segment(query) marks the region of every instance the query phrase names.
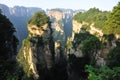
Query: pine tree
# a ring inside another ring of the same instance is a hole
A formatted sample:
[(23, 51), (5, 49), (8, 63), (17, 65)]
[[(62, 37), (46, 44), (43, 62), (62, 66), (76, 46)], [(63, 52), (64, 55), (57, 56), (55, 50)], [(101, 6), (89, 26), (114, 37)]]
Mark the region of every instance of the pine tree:
[(106, 22), (105, 29), (104, 27), (104, 32), (107, 34), (120, 34), (120, 1), (117, 6), (115, 6), (109, 16), (107, 21)]

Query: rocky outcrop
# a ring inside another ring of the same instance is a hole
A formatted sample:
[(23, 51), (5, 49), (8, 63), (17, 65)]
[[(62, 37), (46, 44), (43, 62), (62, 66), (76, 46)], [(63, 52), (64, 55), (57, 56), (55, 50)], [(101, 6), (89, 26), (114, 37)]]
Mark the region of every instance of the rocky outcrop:
[(103, 35), (102, 29), (101, 31), (100, 29), (94, 27), (94, 23), (93, 22), (90, 26), (90, 30), (88, 31), (92, 34), (94, 34), (98, 33), (98, 35), (102, 37)]
[(94, 35), (97, 34), (97, 36), (98, 36), (102, 37), (103, 35), (103, 34), (102, 30), (99, 29), (94, 26), (94, 23), (90, 24), (86, 22), (83, 21), (82, 23), (79, 23), (75, 20), (74, 19), (72, 23), (73, 23), (72, 39), (74, 39), (74, 35), (81, 32), (81, 28), (84, 26), (88, 26), (89, 28), (87, 31)]
[[(46, 71), (49, 70), (51, 70), (53, 68), (54, 64), (53, 65), (54, 61), (54, 43), (52, 39), (51, 31), (50, 26), (47, 25), (49, 24), (46, 24), (40, 27), (40, 28), (35, 25), (28, 25), (29, 35), (29, 37), (25, 40), (24, 40), (22, 48), (20, 51), (19, 55), (18, 56), (18, 60), (20, 63), (21, 64), (22, 64), (24, 70), (27, 74), (29, 77), (30, 75), (34, 76), (35, 79), (42, 79), (44, 80), (47, 75)], [(25, 65), (24, 65), (25, 63), (27, 67), (25, 69)], [(21, 62), (24, 61), (26, 62)]]
[(72, 23), (73, 23), (72, 36), (72, 40), (73, 40), (76, 33), (80, 33), (80, 30), (82, 26), (83, 25), (77, 22), (78, 21), (73, 20)]

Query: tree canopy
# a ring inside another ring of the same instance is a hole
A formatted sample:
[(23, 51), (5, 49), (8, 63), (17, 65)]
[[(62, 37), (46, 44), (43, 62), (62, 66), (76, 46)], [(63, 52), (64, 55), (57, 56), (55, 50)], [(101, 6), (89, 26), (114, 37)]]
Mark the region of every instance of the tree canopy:
[(29, 19), (28, 24), (38, 25), (37, 26), (39, 27), (45, 25), (43, 24), (49, 23), (49, 18), (44, 12), (40, 11), (38, 11), (38, 13), (37, 11), (31, 19)]
[(96, 8), (92, 8), (87, 11), (82, 13), (82, 12), (79, 13), (74, 16), (74, 19), (81, 23), (83, 22), (87, 22), (91, 24), (92, 23), (94, 23), (96, 25), (94, 26), (100, 29), (104, 27), (105, 23), (105, 22), (107, 19), (109, 12), (105, 11), (100, 11), (100, 10)]
[(111, 67), (119, 67), (120, 65), (120, 46), (118, 46), (116, 47), (111, 50), (110, 51), (108, 55), (108, 66)]
[(117, 6), (114, 7), (112, 11), (109, 15), (108, 20), (106, 22), (104, 29), (103, 28), (104, 33), (109, 34), (120, 34), (120, 1)]
[(82, 52), (87, 53), (93, 54), (94, 53), (98, 51), (96, 50), (99, 50), (101, 45), (100, 41), (97, 37), (93, 36), (89, 38), (88, 39), (83, 41), (82, 44), (83, 42), (83, 46), (81, 48)]

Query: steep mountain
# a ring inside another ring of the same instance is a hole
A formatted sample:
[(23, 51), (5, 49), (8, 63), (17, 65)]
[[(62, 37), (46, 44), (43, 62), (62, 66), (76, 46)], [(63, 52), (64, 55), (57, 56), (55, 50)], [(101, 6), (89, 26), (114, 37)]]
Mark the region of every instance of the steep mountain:
[[(66, 78), (66, 71), (65, 61), (62, 51), (61, 53), (60, 42), (58, 42), (54, 43), (52, 35), (51, 23), (50, 22), (49, 17), (47, 17), (47, 15), (42, 12), (36, 12), (34, 16), (32, 17), (28, 23), (28, 28), (29, 34), (28, 36), (23, 42), (22, 48), (21, 48), (19, 53), (17, 57), (18, 61), (20, 65), (23, 69), (26, 74), (26, 79), (31, 78), (29, 77), (35, 78), (32, 80), (38, 80), (36, 79), (45, 80), (60, 80)], [(38, 22), (39, 20), (39, 23), (35, 23), (37, 19)], [(63, 77), (64, 75), (65, 77)]]
[(67, 40), (67, 38), (71, 37), (72, 33), (72, 29), (73, 25), (72, 23), (73, 15), (79, 11), (75, 11), (71, 9), (67, 9), (57, 8), (55, 9), (50, 9), (46, 11), (47, 14), (50, 18), (52, 23), (53, 35), (55, 41), (59, 40), (62, 44), (64, 46)]
[(15, 27), (17, 32), (14, 34), (17, 35), (17, 36), (20, 41), (20, 46), (21, 44), (23, 39), (27, 37), (28, 33), (27, 26), (27, 22), (29, 18), (31, 18), (36, 11), (41, 11), (42, 9), (41, 8), (29, 7), (17, 6), (11, 7), (5, 6), (7, 5), (0, 4), (0, 9), (2, 10), (2, 14), (6, 15), (14, 25), (14, 27)]

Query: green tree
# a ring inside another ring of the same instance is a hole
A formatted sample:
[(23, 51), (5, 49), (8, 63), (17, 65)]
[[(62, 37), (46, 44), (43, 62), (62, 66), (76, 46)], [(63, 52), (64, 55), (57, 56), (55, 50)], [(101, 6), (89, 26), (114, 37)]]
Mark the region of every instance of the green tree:
[(107, 21), (106, 22), (105, 26), (103, 30), (104, 30), (104, 33), (109, 34), (120, 34), (120, 1), (117, 6), (115, 6), (109, 16)]
[(100, 10), (96, 8), (92, 8), (87, 11), (83, 12), (81, 12), (79, 13), (74, 16), (74, 20), (75, 20), (80, 23), (84, 22), (88, 22), (89, 24), (94, 23), (94, 26), (100, 29), (102, 29), (103, 28), (108, 17), (109, 12), (105, 11), (100, 11)]
[(95, 67), (88, 65), (86, 67), (86, 71), (89, 72), (88, 80), (119, 80), (120, 78), (120, 67), (115, 67), (111, 69), (110, 68), (106, 66), (102, 67)]
[(44, 12), (40, 11), (38, 12), (36, 12), (32, 18), (28, 20), (28, 24), (38, 25), (37, 26), (39, 27), (45, 25), (43, 24), (49, 23), (49, 18)]
[(91, 61), (90, 61), (92, 65), (95, 61), (95, 57), (97, 53), (97, 52), (101, 47), (101, 43), (99, 39), (97, 37), (93, 36), (89, 38), (90, 39), (85, 40), (82, 42), (83, 46), (82, 45), (81, 49), (84, 54), (84, 55), (89, 57)]
[(81, 42), (88, 39), (92, 36), (94, 35), (91, 35), (88, 31), (87, 33), (84, 29), (83, 33), (75, 34), (74, 40), (73, 41), (75, 42), (72, 42), (73, 46), (73, 48), (77, 49), (76, 48), (80, 45), (78, 44), (81, 44)]
[(120, 46), (118, 46), (116, 47), (111, 50), (110, 51), (108, 54), (108, 60), (107, 65), (112, 68), (113, 67), (115, 67), (120, 66)]

